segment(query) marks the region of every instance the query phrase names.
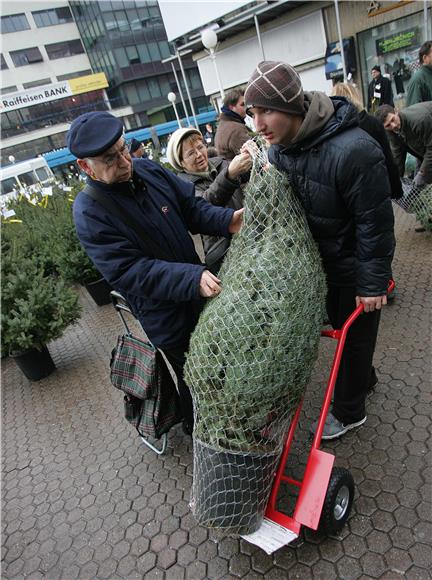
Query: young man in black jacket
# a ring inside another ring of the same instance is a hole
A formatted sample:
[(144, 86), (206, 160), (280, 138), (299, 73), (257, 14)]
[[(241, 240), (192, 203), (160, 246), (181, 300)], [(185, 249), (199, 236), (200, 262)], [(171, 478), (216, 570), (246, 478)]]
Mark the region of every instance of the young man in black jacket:
[(333, 407), (327, 418), (323, 434), (324, 439), (336, 438), (366, 421), (365, 399), (368, 391), (377, 381), (372, 363), (379, 323), (381, 307), (387, 303), (386, 292), (391, 273), (391, 264), (395, 246), (393, 213), (390, 196), (390, 186), (383, 153), (376, 141), (358, 127), (358, 117), (355, 108), (343, 98), (330, 98), (320, 92), (304, 93), (298, 73), (289, 65), (281, 62), (266, 61), (260, 63), (251, 78), (245, 92), (246, 110), (253, 118), (256, 129), (270, 145), (269, 161), (288, 175), (304, 208), (310, 229), (319, 247), (328, 282), (327, 307), (329, 318), (334, 328), (339, 328), (358, 304), (363, 303), (364, 313), (354, 323), (349, 332), (335, 389)]
[(374, 113), (379, 106), (386, 104), (393, 106), (393, 92), (390, 80), (382, 76), (380, 66), (376, 65), (372, 68), (371, 73), (373, 78), (368, 87), (368, 112)]

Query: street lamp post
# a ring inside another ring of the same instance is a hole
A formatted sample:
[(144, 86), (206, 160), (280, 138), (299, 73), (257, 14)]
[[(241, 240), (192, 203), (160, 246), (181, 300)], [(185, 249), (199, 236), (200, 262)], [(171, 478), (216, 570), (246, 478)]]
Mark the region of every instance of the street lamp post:
[(174, 92), (170, 92), (167, 96), (168, 99), (171, 103), (174, 109), (175, 115), (180, 129), (181, 127), (181, 125), (179, 117), (176, 106), (176, 96)]
[(201, 40), (203, 45), (209, 52), (210, 58), (213, 62), (220, 95), (223, 102), (225, 96), (224, 91), (222, 85), (217, 66), (216, 61), (215, 49), (217, 45), (217, 35), (215, 31), (211, 29), (206, 29), (201, 32)]

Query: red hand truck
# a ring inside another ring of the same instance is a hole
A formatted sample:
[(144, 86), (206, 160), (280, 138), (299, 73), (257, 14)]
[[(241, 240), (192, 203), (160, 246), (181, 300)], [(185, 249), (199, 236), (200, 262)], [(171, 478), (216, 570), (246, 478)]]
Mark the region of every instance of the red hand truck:
[[(322, 330), (320, 335), (336, 340), (337, 344), (317, 426), (313, 439), (302, 481), (286, 475), (285, 470), (301, 411), (303, 399), (300, 403), (292, 419), (273, 485), (266, 511), (263, 526), (255, 533), (242, 536), (246, 540), (259, 546), (270, 553), (298, 538), (302, 525), (317, 531), (318, 527), (329, 535), (335, 534), (342, 529), (350, 514), (354, 495), (354, 481), (351, 474), (347, 469), (333, 466), (335, 456), (319, 448), (339, 369), (347, 334), (351, 326), (364, 310), (361, 303), (352, 313), (339, 330)], [(278, 510), (276, 506), (277, 497), (282, 483), (298, 489), (298, 495), (293, 515), (289, 516)], [(394, 289), (395, 283), (391, 280), (388, 287), (388, 294)]]

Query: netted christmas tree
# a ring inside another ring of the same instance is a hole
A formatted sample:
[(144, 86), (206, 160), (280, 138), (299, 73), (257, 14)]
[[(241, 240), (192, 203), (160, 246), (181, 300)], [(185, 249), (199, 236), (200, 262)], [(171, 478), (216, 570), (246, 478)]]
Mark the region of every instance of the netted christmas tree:
[(191, 504), (193, 513), (200, 524), (224, 530), (228, 533), (252, 533), (261, 523), (289, 423), (309, 380), (316, 355), (323, 318), (326, 289), (319, 253), (310, 233), (302, 208), (294, 194), (286, 176), (268, 165), (264, 151), (260, 151), (255, 157), (251, 178), (245, 193), (244, 224), (240, 233), (235, 236), (220, 272), (223, 290), (218, 297), (208, 302), (192, 336), (184, 375), (193, 395), (195, 411), (193, 488)]

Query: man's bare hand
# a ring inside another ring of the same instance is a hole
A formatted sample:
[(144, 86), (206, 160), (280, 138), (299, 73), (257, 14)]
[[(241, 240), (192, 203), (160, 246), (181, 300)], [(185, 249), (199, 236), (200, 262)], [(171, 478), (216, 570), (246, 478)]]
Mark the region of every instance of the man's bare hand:
[(238, 233), (242, 227), (243, 221), (244, 208), (234, 211), (231, 221), (227, 230), (231, 233)]
[(387, 295), (381, 295), (383, 296), (371, 297), (364, 297), (356, 296), (356, 305), (363, 304), (365, 313), (372, 312), (376, 310), (380, 310), (382, 306), (387, 305)]
[(216, 296), (221, 292), (222, 288), (220, 284), (221, 281), (208, 270), (204, 270), (201, 277), (200, 284), (200, 295), (205, 298), (212, 298)]

